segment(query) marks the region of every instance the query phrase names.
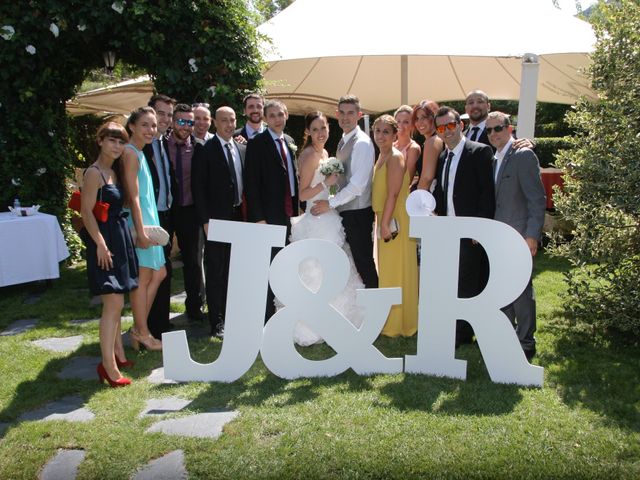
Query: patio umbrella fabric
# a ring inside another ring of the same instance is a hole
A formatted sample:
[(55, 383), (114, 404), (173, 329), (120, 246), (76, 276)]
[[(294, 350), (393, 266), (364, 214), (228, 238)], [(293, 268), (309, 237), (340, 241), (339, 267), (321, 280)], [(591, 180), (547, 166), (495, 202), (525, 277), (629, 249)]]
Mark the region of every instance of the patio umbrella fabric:
[(143, 76), (135, 79), (125, 81), (106, 87), (93, 90), (79, 94), (72, 99), (66, 102), (66, 110), (71, 115), (98, 114), (98, 115), (115, 114), (127, 115), (134, 109), (141, 106), (145, 106), (153, 93), (153, 83), (149, 76)]
[(259, 31), (272, 39), (272, 44), (262, 46), (268, 66), (264, 74), (268, 98), (284, 99), (291, 113), (304, 113), (316, 108), (333, 115), (338, 98), (347, 93), (359, 95), (364, 112), (389, 111), (404, 103), (415, 104), (426, 97), (438, 101), (464, 99), (467, 92), (478, 88), (484, 90), (491, 99), (519, 99), (522, 56), (527, 53), (538, 54), (540, 65), (537, 101), (571, 104), (581, 95), (593, 98), (588, 79), (581, 70), (588, 66), (595, 39), (591, 25), (555, 8), (550, 0), (484, 0), (480, 2), (468, 0), (322, 0), (297, 0), (279, 14), (259, 27)]

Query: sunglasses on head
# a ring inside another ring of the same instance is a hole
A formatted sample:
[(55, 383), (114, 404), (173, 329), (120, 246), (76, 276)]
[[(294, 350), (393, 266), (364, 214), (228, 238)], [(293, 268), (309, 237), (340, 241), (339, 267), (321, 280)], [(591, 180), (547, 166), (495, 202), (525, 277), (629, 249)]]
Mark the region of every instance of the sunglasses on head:
[(192, 104), (192, 108), (205, 107), (203, 108), (209, 109), (210, 107), (211, 106), (207, 103), (202, 103), (202, 102), (200, 103), (194, 103)]
[(182, 127), (186, 125), (190, 126), (188, 127), (193, 127), (195, 122), (193, 121), (195, 120), (185, 119), (176, 119), (176, 121), (177, 125)]
[(458, 123), (453, 121), (446, 124), (436, 126), (436, 131), (439, 133), (444, 133), (446, 129), (453, 131), (458, 125)]
[(487, 132), (487, 136), (488, 135), (492, 134), (492, 132), (499, 133), (503, 131), (503, 130), (508, 127), (505, 125), (498, 125), (494, 127), (485, 127), (485, 131)]

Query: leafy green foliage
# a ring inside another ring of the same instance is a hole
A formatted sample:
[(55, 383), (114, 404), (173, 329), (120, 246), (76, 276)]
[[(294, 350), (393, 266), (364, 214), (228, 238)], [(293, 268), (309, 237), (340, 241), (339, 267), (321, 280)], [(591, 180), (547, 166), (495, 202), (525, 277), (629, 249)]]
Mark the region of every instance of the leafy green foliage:
[(572, 145), (568, 137), (535, 137), (536, 145), (535, 150), (539, 160), (541, 167), (547, 167), (555, 165), (555, 158), (560, 150), (570, 148)]
[(74, 158), (64, 102), (73, 96), (89, 72), (103, 65), (102, 52), (112, 49), (124, 63), (142, 68), (152, 76), (157, 90), (186, 102), (206, 101), (215, 106), (225, 104), (237, 106), (246, 90), (255, 88), (260, 76), (260, 60), (254, 17), (243, 0), (145, 1), (79, 0), (32, 0), (21, 2), (1, 2), (0, 7), (0, 145), (0, 208), (4, 209), (18, 195), (24, 204), (39, 203), (44, 211), (63, 217), (68, 191), (64, 181), (71, 176)]
[(565, 193), (554, 202), (563, 216), (575, 226), (573, 242), (556, 246), (557, 253), (568, 256), (577, 269), (567, 275), (568, 286), (567, 309), (573, 318), (586, 322), (603, 331), (619, 330), (636, 341), (640, 338), (640, 86), (640, 6), (637, 1), (622, 0), (608, 4), (599, 3), (599, 12), (592, 17), (598, 41), (591, 70), (593, 88), (597, 91), (599, 100), (594, 103), (580, 102), (568, 117), (569, 122), (578, 132), (571, 141), (575, 148), (562, 152), (556, 161), (565, 171)]

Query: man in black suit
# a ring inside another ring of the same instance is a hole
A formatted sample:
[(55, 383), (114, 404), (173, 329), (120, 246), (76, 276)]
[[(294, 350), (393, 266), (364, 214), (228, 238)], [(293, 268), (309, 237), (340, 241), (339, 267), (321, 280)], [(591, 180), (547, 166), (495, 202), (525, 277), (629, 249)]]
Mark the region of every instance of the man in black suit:
[(487, 94), (481, 90), (472, 90), (467, 94), (465, 102), (465, 112), (469, 117), (470, 122), (468, 128), (463, 133), (466, 138), (489, 146), (494, 150), (489, 141), (485, 128), (487, 116), (491, 106)]
[[(172, 229), (170, 217), (170, 211), (172, 202), (171, 185), (171, 167), (165, 150), (162, 141), (172, 123), (173, 111), (176, 100), (165, 95), (159, 94), (151, 97), (148, 103), (156, 112), (157, 122), (157, 136), (151, 144), (146, 145), (143, 149), (152, 178), (153, 185), (159, 216), (160, 224), (172, 237)], [(172, 244), (171, 241), (164, 247), (165, 259), (165, 266), (167, 274), (158, 289), (148, 317), (148, 326), (150, 331), (155, 338), (161, 338), (162, 333), (172, 330), (172, 325), (169, 320), (172, 267), (170, 256)]]
[(244, 114), (246, 118), (246, 122), (244, 126), (234, 132), (234, 138), (238, 137), (242, 137), (246, 142), (265, 130), (265, 126), (263, 122), (263, 117), (264, 99), (259, 93), (250, 93), (244, 97), (243, 102), (244, 110)]
[[(462, 132), (462, 124), (459, 113), (450, 107), (441, 107), (435, 115), (436, 134), (444, 141), (446, 147), (439, 156), (436, 174), (437, 183), (434, 192), (436, 203), (436, 211), (437, 215), (494, 218), (495, 202), (492, 164), (493, 154), (490, 147), (466, 139)], [(478, 243), (470, 239), (461, 239), (458, 294), (459, 298), (468, 298), (478, 295), (482, 289), (483, 273), (482, 256), (483, 250)], [(458, 320), (456, 344), (472, 342), (473, 332), (468, 322)]]
[[(236, 117), (233, 108), (224, 106), (217, 109), (214, 116), (215, 135), (195, 151), (192, 163), (192, 190), (198, 221), (203, 227), (206, 236), (208, 233), (208, 223), (210, 219), (242, 221), (243, 176), (246, 147), (233, 139), (233, 134), (236, 127)], [(221, 336), (223, 332), (226, 307), (230, 254), (230, 244), (208, 241), (205, 245), (206, 273), (206, 292), (211, 330), (211, 334)]]
[(199, 321), (205, 319), (201, 309), (204, 301), (204, 273), (203, 269), (204, 235), (196, 214), (191, 187), (192, 165), (192, 159), (196, 145), (200, 148), (193, 135), (193, 130), (195, 122), (192, 106), (184, 104), (177, 104), (174, 110), (173, 121), (171, 134), (163, 139), (164, 148), (168, 155), (173, 174), (172, 179), (172, 188), (173, 202), (171, 210), (172, 227), (176, 235), (181, 254), (183, 265), (184, 284), (186, 293), (185, 308), (188, 319)]
[[(264, 107), (264, 115), (268, 128), (248, 142), (246, 153), (245, 186), (248, 220), (253, 222), (287, 226), (286, 238), (288, 242), (291, 227), (290, 218), (298, 215), (298, 186), (295, 165), (295, 152), (297, 148), (290, 136), (284, 134), (288, 113), (286, 105), (278, 100), (268, 100)], [(274, 313), (273, 294), (270, 289), (267, 297), (266, 320)], [(275, 248), (272, 257), (278, 252)]]

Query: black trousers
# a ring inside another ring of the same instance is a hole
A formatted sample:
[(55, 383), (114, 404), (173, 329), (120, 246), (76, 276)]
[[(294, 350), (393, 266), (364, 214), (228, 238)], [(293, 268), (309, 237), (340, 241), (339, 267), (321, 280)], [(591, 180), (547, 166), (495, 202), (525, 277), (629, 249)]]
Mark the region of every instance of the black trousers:
[(343, 226), (345, 230), (346, 240), (349, 244), (356, 268), (361, 277), (366, 288), (378, 288), (378, 276), (373, 257), (373, 236), (374, 213), (371, 206), (363, 209), (342, 211), (341, 213)]
[(161, 339), (162, 333), (172, 330), (172, 325), (169, 320), (172, 267), (170, 256), (172, 245), (173, 232), (171, 226), (170, 211), (159, 212), (160, 225), (170, 234), (170, 241), (164, 248), (166, 276), (159, 287), (150, 310), (147, 323), (151, 334), (156, 338)]
[[(208, 320), (214, 334), (217, 330), (218, 326), (223, 326), (225, 317), (226, 309), (231, 245), (227, 243), (206, 241), (205, 248), (206, 278), (206, 293), (208, 308)], [(229, 220), (238, 221), (242, 221), (242, 216), (240, 207), (235, 207), (233, 218)]]
[[(470, 298), (479, 294), (486, 285), (486, 278), (488, 275), (488, 262), (485, 251), (479, 243), (474, 244), (471, 239), (460, 239), (460, 246), (459, 276), (458, 283), (458, 298)], [(473, 330), (468, 322), (459, 319), (456, 324), (456, 345), (460, 344), (471, 343), (473, 336)]]
[[(268, 288), (266, 305), (265, 312), (265, 323), (275, 314), (276, 310), (274, 302), (275, 296), (269, 284)], [(290, 219), (287, 217), (286, 232), (286, 237), (285, 246), (290, 243), (291, 227)], [(275, 256), (283, 249), (278, 247), (276, 248), (272, 248), (271, 261), (273, 260)]]
[(188, 316), (196, 317), (201, 313), (204, 300), (204, 277), (203, 264), (204, 244), (203, 240), (204, 234), (202, 227), (198, 222), (194, 205), (180, 207), (173, 205), (171, 212), (171, 220), (181, 253), (183, 264), (184, 283), (186, 295), (185, 308)]

